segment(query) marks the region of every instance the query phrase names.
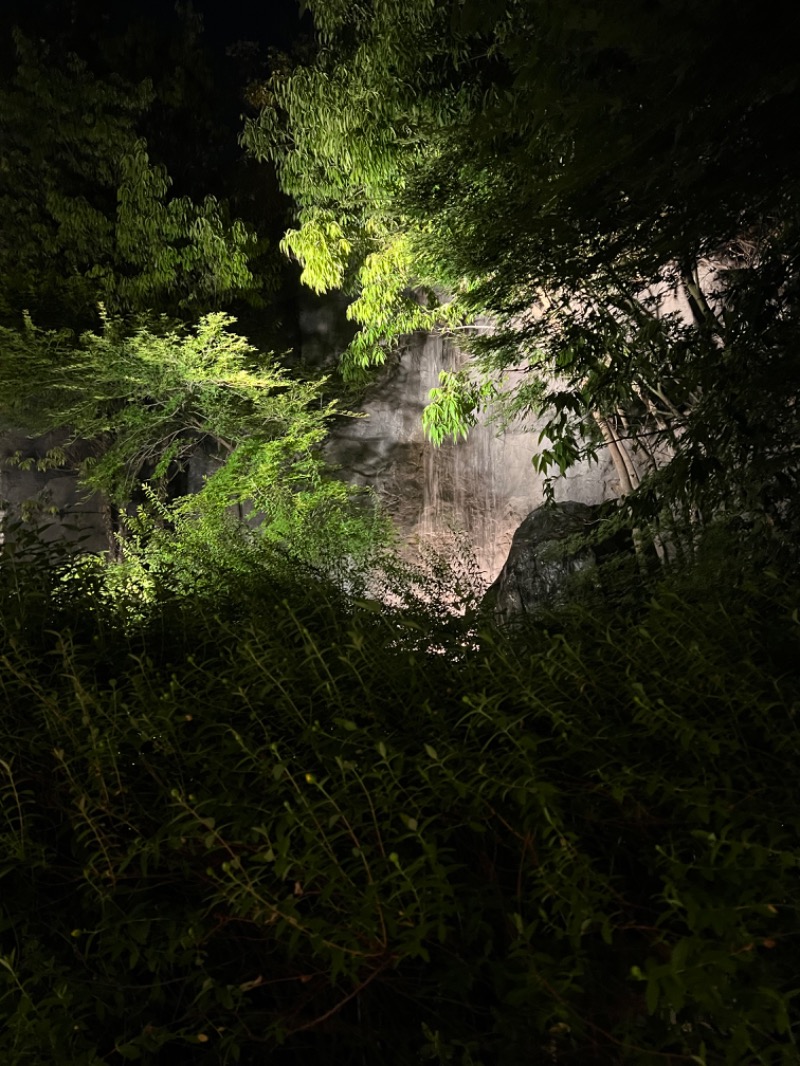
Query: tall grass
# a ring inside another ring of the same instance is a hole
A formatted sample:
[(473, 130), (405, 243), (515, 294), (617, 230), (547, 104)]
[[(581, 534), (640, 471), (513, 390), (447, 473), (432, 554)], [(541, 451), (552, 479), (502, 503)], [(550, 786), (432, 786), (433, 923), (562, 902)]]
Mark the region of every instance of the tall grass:
[(585, 601), (508, 638), (472, 616), (459, 623), (419, 601), (413, 611), (350, 599), (309, 574), (265, 569), (189, 595), (154, 594), (145, 612), (109, 594), (100, 571), (71, 567), (33, 549), (0, 565), (0, 1060), (8, 1064), (229, 1063), (511, 1066), (532, 1063), (796, 1063), (799, 805), (797, 584), (744, 560), (738, 570), (725, 559), (668, 577), (618, 608)]

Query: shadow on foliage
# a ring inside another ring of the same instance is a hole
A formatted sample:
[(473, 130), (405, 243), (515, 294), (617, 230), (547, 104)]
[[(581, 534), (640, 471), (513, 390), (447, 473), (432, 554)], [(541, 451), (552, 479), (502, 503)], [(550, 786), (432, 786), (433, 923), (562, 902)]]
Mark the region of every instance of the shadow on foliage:
[(795, 1062), (798, 793), (796, 581), (729, 539), (692, 567), (653, 580), (631, 608), (574, 603), (511, 640), (487, 627), (474, 636), (429, 614), (346, 597), (312, 575), (275, 567), (207, 595), (157, 595), (143, 616), (110, 595), (99, 569), (71, 568), (39, 548), (0, 562), (0, 786), (3, 890), (0, 899), (0, 1052), (7, 1063), (345, 1063), (509, 1065), (528, 1063)]

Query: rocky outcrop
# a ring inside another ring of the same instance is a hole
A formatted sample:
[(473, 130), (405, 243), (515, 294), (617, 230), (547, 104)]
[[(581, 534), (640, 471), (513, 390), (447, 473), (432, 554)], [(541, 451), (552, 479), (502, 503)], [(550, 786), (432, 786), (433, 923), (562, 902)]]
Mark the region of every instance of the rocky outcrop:
[(630, 532), (622, 531), (598, 544), (576, 543), (579, 534), (587, 535), (596, 531), (606, 509), (601, 505), (588, 505), (574, 500), (548, 505), (543, 505), (531, 511), (514, 535), (508, 557), (499, 574), (484, 596), (483, 608), (499, 625), (508, 625), (530, 617), (543, 609), (554, 606), (563, 601), (575, 586), (576, 575), (596, 567), (597, 563), (616, 553), (633, 551)]
[(34, 438), (17, 428), (0, 427), (0, 544), (13, 537), (16, 524), (23, 521), (30, 529), (35, 529), (44, 542), (59, 540), (78, 542), (82, 551), (101, 552), (108, 549), (107, 509), (99, 496), (81, 489), (74, 468), (46, 462), (53, 450), (65, 447), (66, 433), (56, 431)]
[[(467, 440), (437, 447), (425, 438), (420, 417), (441, 370), (457, 371), (468, 360), (452, 337), (422, 333), (409, 337), (401, 351), (390, 358), (363, 400), (363, 419), (343, 419), (335, 426), (325, 454), (346, 481), (372, 488), (397, 527), (405, 553), (411, 559), (429, 549), (449, 557), (467, 542), (472, 546), (475, 568), (484, 587), (496, 576), (508, 554), (514, 533), (527, 514), (543, 501), (543, 483), (530, 461), (538, 447), (541, 426), (531, 421), (514, 424), (502, 432), (484, 421), (473, 428)], [(102, 505), (96, 498), (83, 500), (74, 475), (67, 470), (45, 473), (0, 465), (0, 501), (7, 500), (9, 514), (18, 516), (26, 500), (37, 498), (69, 527), (79, 526), (88, 550), (102, 551), (108, 544)], [(316, 297), (305, 290), (299, 308), (299, 362), (310, 371), (331, 369), (352, 335), (354, 326), (345, 318), (345, 302), (339, 297)], [(556, 483), (556, 499), (571, 499), (590, 504), (618, 496), (621, 489), (611, 462), (603, 456), (598, 464), (581, 464)], [(11, 431), (0, 446), (0, 453), (20, 450), (36, 459), (50, 446), (47, 438), (31, 440)], [(188, 470), (188, 491), (199, 486), (209, 469), (209, 461), (198, 453)]]
[[(363, 418), (342, 420), (335, 428), (326, 449), (327, 457), (347, 481), (372, 488), (396, 525), (408, 558), (431, 550), (449, 557), (470, 543), (483, 588), (495, 578), (507, 557), (515, 531), (528, 513), (543, 501), (543, 478), (532, 468), (531, 457), (540, 446), (541, 424), (523, 419), (501, 431), (483, 419), (472, 429), (467, 440), (435, 447), (424, 435), (421, 416), (431, 390), (439, 385), (439, 371), (458, 371), (469, 360), (452, 335), (418, 333), (408, 337), (398, 352), (391, 355), (362, 401)], [(301, 361), (308, 366), (332, 369), (354, 330), (345, 317), (346, 304), (336, 294), (319, 297), (303, 289), (300, 303)], [(574, 499), (591, 504), (619, 496), (620, 486), (610, 457), (602, 455), (599, 463), (580, 463), (556, 483), (556, 500)]]
[[(395, 523), (410, 555), (430, 549), (449, 555), (465, 533), (474, 553), (474, 564), (487, 586), (500, 570), (509, 551), (514, 533), (527, 514), (544, 500), (543, 478), (533, 468), (530, 457), (539, 449), (540, 424), (519, 421), (502, 432), (484, 420), (474, 427), (466, 440), (437, 447), (424, 437), (421, 415), (441, 370), (457, 371), (468, 358), (448, 336), (418, 334), (386, 368), (363, 402), (364, 418), (337, 425), (326, 452), (348, 481), (372, 487)], [(619, 485), (611, 461), (604, 455), (598, 464), (582, 463), (556, 483), (556, 499), (572, 498), (591, 504), (619, 496)]]

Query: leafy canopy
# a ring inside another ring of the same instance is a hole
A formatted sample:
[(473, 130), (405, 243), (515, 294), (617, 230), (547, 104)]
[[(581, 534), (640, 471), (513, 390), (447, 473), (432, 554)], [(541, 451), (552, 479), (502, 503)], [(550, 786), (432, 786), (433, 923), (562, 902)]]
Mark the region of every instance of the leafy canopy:
[[(51, 456), (51, 462), (76, 464), (84, 487), (102, 493), (123, 516), (135, 499), (154, 507), (153, 517), (169, 525), (159, 542), (162, 550), (180, 551), (180, 533), (224, 545), (225, 536), (236, 537), (229, 514), (231, 507), (249, 511), (251, 536), (258, 534), (284, 546), (290, 554), (318, 563), (362, 549), (383, 530), (370, 508), (358, 506), (357, 491), (330, 477), (320, 451), (337, 405), (322, 398), (325, 381), (297, 381), (271, 356), (260, 354), (245, 338), (230, 331), (235, 320), (222, 313), (211, 313), (193, 327), (141, 325), (132, 331), (118, 320), (106, 318), (102, 333), (86, 332), (77, 341), (67, 333), (39, 331), (29, 320), (24, 330), (0, 329), (0, 416), (35, 433), (58, 428), (68, 431), (68, 443)], [(193, 458), (204, 460), (209, 472), (196, 492), (183, 496), (179, 476)], [(123, 520), (123, 530), (131, 531), (130, 521)]]
[[(349, 313), (362, 327), (345, 358), (346, 368), (377, 361), (411, 328), (446, 327), (488, 313), (496, 326), (474, 344), (476, 377), (498, 382), (509, 368), (525, 370), (522, 388), (497, 390), (500, 419), (548, 414), (537, 466), (556, 473), (606, 447), (615, 461), (621, 490), (635, 494), (644, 511), (680, 508), (684, 519), (726, 511), (782, 522), (792, 505), (797, 442), (785, 396), (795, 395), (797, 193), (798, 62), (783, 24), (763, 18), (755, 2), (696, 4), (675, 0), (648, 6), (631, 1), (601, 11), (591, 2), (558, 5), (522, 0), (500, 5), (475, 1), (345, 4), (331, 0), (309, 0), (317, 31), (312, 49), (277, 66), (261, 93), (262, 112), (244, 128), (244, 141), (257, 156), (276, 161), (283, 187), (297, 201), (297, 227), (286, 235), (284, 246), (304, 263), (306, 282), (320, 289), (340, 285), (355, 295)], [(490, 393), (464, 377), (445, 381), (425, 419), (434, 439), (463, 434)], [(746, 70), (730, 60), (746, 53)]]

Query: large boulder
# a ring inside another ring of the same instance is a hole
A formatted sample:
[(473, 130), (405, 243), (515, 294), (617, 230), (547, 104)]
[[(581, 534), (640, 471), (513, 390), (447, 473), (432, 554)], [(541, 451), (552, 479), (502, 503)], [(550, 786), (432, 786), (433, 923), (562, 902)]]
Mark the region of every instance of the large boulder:
[(630, 533), (625, 531), (594, 545), (575, 543), (576, 535), (594, 533), (608, 512), (608, 505), (590, 505), (573, 501), (542, 505), (530, 512), (514, 534), (508, 557), (500, 573), (483, 598), (483, 608), (501, 625), (520, 621), (564, 600), (570, 588), (575, 586), (575, 575), (595, 567), (598, 562), (612, 553), (632, 550)]

